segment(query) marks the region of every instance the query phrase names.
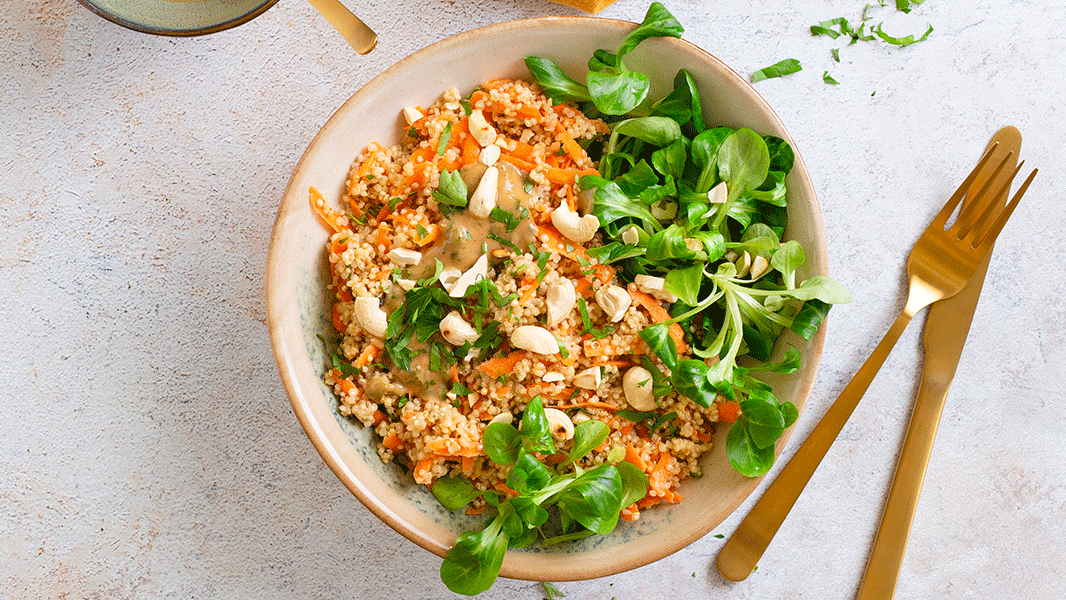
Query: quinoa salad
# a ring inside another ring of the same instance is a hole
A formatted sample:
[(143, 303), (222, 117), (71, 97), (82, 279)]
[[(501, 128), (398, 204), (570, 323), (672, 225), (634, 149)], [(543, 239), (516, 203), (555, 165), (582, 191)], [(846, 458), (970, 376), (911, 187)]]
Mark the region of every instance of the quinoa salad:
[[(544, 463), (558, 465), (573, 447), (575, 426), (594, 419), (610, 427), (605, 440), (563, 469), (584, 469), (625, 460), (648, 476), (646, 495), (620, 511), (623, 520), (636, 520), (642, 510), (657, 504), (681, 502), (678, 484), (701, 473), (698, 458), (710, 449), (711, 436), (726, 402), (712, 402), (706, 408), (676, 393), (655, 397), (649, 362), (662, 371), (665, 366), (637, 333), (666, 318), (675, 296), (663, 290), (662, 278), (645, 277), (626, 283), (588, 251), (602, 244), (598, 221), (589, 211), (590, 198), (577, 187), (578, 177), (598, 173), (583, 144), (610, 131), (602, 121), (590, 119), (568, 103), (553, 103), (534, 82), (500, 79), (486, 82), (467, 96), (451, 88), (432, 106), (403, 108), (407, 124), (400, 144), (389, 148), (372, 142), (351, 166), (341, 211), (311, 188), (310, 204), (333, 231), (329, 241), (333, 325), (341, 336), (324, 381), (336, 391), (340, 412), (374, 429), (381, 460), (401, 466), (419, 484), (430, 486), (443, 478), (463, 477), (479, 491), (513, 494), (506, 483), (510, 465), (497, 464), (487, 456), (481, 436), (491, 422), (518, 423), (531, 400), (537, 397), (550, 427), (555, 451), (536, 454)], [(687, 346), (679, 326), (672, 324), (669, 335), (683, 357)], [(487, 506), (484, 496), (475, 496), (465, 509), (475, 515)]]

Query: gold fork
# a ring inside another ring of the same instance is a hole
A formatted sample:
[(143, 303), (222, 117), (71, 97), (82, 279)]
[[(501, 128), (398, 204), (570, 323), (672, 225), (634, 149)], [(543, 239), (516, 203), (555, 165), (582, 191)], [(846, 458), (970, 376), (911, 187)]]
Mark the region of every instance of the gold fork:
[[(740, 582), (750, 574), (828, 450), (842, 429), (903, 331), (917, 312), (934, 302), (958, 293), (972, 277), (1035, 176), (1036, 169), (1030, 174), (1007, 205), (985, 201), (986, 197), (998, 198), (1006, 194), (1023, 164), (1018, 165), (1009, 176), (999, 177), (1007, 162), (1007, 156), (1003, 159), (950, 226), (945, 226), (994, 152), (992, 146), (951, 197), (916, 243), (908, 259), (909, 292), (905, 308), (809, 436), (782, 470), (721, 550), (717, 559), (718, 570), (728, 579)], [(1003, 182), (993, 190), (993, 182)]]

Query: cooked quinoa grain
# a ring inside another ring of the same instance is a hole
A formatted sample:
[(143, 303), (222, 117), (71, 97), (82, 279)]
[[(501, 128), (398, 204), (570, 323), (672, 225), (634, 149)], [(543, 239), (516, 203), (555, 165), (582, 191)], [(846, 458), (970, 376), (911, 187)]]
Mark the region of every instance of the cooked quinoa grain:
[[(340, 212), (312, 189), (311, 206), (333, 230), (329, 246), (334, 325), (341, 335), (336, 365), (324, 375), (338, 396), (340, 412), (376, 430), (378, 456), (409, 469), (415, 481), (428, 486), (441, 477), (462, 475), (478, 489), (508, 492), (504, 483), (509, 467), (495, 464), (483, 452), (481, 434), (493, 419), (519, 419), (530, 399), (538, 395), (545, 406), (563, 411), (572, 423), (598, 418), (610, 427), (609, 439), (578, 462), (583, 469), (613, 460), (627, 460), (649, 474), (648, 496), (622, 512), (625, 519), (636, 519), (640, 510), (661, 502), (680, 502), (677, 486), (687, 477), (699, 475), (698, 457), (710, 449), (710, 437), (719, 414), (715, 403), (706, 409), (674, 393), (656, 399), (655, 410), (639, 415), (627, 402), (621, 382), (626, 372), (646, 360), (667, 371), (638, 335), (662, 313), (662, 301), (618, 280), (613, 269), (586, 253), (586, 248), (600, 245), (599, 235), (581, 245), (553, 226), (552, 211), (564, 203), (570, 211), (581, 212), (577, 178), (598, 172), (581, 144), (609, 131), (603, 122), (588, 119), (572, 105), (554, 105), (533, 83), (501, 79), (486, 82), (468, 97), (450, 88), (405, 131), (401, 144), (387, 148), (374, 142), (352, 163)], [(539, 327), (557, 346), (544, 352), (516, 349), (510, 338), (520, 327)], [(617, 285), (632, 300), (614, 322), (596, 300), (598, 289)], [(577, 295), (568, 312), (548, 323), (548, 290), (568, 284)], [(492, 210), (487, 217), (476, 217), (465, 204), (476, 193)], [(565, 456), (571, 445), (562, 426), (555, 440), (558, 456)], [(383, 314), (388, 326), (385, 335), (372, 335)], [(478, 191), (491, 168), (498, 182)], [(590, 373), (575, 386), (576, 376), (599, 369), (598, 386)], [(474, 513), (485, 506), (480, 499), (468, 509)], [(561, 462), (552, 456), (537, 456), (550, 464)], [(465, 186), (465, 198), (454, 197)]]

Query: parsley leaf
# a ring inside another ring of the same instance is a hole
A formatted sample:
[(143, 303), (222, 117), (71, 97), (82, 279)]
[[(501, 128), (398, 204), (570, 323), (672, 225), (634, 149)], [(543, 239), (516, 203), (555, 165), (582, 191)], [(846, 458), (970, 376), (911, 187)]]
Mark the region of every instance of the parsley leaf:
[(781, 77), (801, 71), (802, 68), (798, 60), (790, 58), (755, 71), (752, 75), (752, 81), (756, 82), (772, 78)]

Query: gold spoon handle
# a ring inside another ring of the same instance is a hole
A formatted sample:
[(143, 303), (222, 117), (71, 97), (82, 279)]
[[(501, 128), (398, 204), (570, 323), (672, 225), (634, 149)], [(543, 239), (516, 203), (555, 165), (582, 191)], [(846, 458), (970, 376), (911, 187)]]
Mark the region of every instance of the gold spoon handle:
[(329, 22), (359, 54), (367, 54), (376, 46), (378, 39), (376, 34), (361, 20), (348, 9), (338, 0), (309, 0), (310, 4), (329, 21)]
[(906, 307), (815, 428), (765, 492), (723, 547), (717, 558), (717, 566), (722, 575), (731, 581), (741, 581), (749, 576), (823, 458), (837, 437), (902, 333), (916, 312), (929, 303), (916, 299), (913, 293)]

